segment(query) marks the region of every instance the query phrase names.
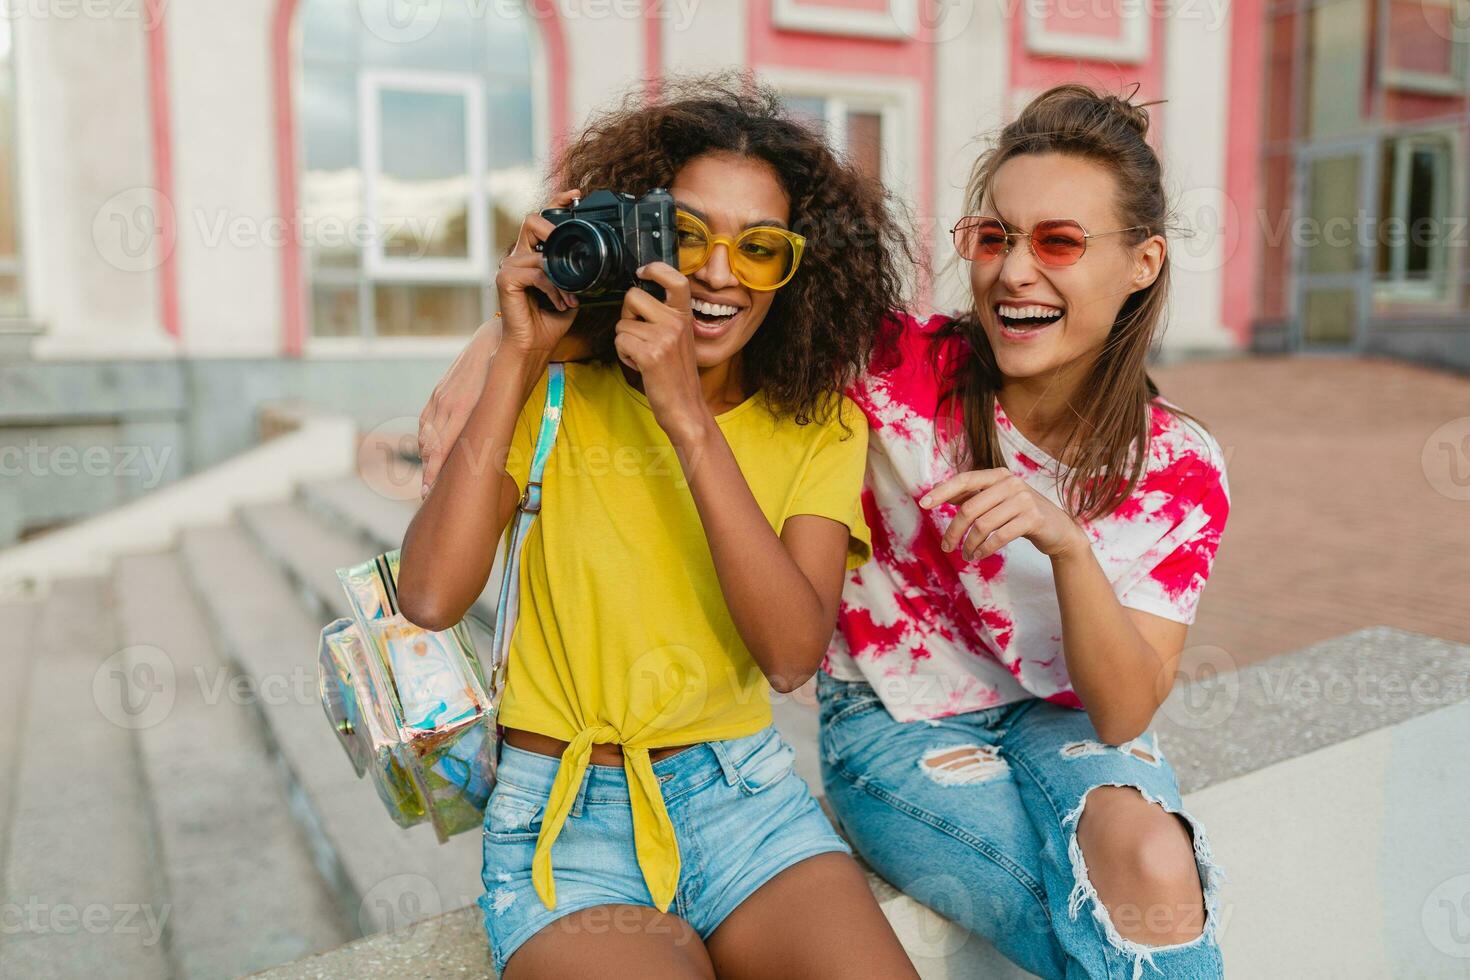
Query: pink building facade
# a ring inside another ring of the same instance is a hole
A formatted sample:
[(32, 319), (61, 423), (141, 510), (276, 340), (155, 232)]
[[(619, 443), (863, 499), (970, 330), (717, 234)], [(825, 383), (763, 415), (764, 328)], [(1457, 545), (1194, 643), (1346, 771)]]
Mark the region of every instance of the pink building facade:
[[(1470, 366), (1466, 254), (1467, 46), (1451, 0), (794, 0), (11, 0), (0, 30), (0, 368), (17, 382), (0, 388), (0, 449), (17, 440), (141, 438), (178, 445), (177, 472), (188, 472), (249, 444), (257, 401), (308, 395), (372, 423), (414, 413), (448, 358), (493, 310), (492, 272), (525, 212), (541, 204), (543, 168), (557, 144), (620, 92), (647, 93), (669, 74), (725, 68), (751, 69), (911, 205), (934, 263), (921, 302), (952, 309), (967, 295), (946, 231), (964, 211), (963, 183), (986, 138), (1047, 85), (1076, 79), (1147, 102), (1174, 204), (1173, 285), (1164, 356), (1250, 351), (1381, 351)], [(10, 512), (19, 534), (132, 495), (128, 484), (75, 497), (38, 483)], [(375, 370), (388, 382), (366, 392), (360, 379)]]

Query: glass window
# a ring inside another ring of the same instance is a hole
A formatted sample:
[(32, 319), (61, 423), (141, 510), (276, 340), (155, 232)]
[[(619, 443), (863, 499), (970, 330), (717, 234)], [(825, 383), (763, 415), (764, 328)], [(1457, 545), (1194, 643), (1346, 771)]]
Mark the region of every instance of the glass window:
[(1306, 193), (1303, 201), (1309, 239), (1304, 242), (1304, 272), (1315, 275), (1350, 273), (1357, 269), (1364, 244), (1353, 219), (1359, 212), (1362, 158), (1356, 151), (1339, 155), (1324, 156), (1309, 161), (1306, 176)]
[(378, 159), (375, 219), (384, 230), (383, 252), (393, 258), (444, 257), (468, 257), (470, 253), (466, 216), (469, 211), (468, 100), (464, 94), (386, 87), (378, 89)]
[(1367, 68), (1371, 30), (1371, 6), (1367, 0), (1334, 0), (1314, 7), (1310, 12), (1307, 42), (1308, 84), (1307, 122), (1310, 136), (1316, 138), (1353, 133), (1364, 127), (1368, 101)]
[(1356, 288), (1327, 288), (1308, 290), (1305, 296), (1302, 317), (1302, 338), (1306, 345), (1341, 346), (1351, 344), (1355, 338), (1355, 326), (1358, 314)]
[(1385, 141), (1381, 158), (1379, 241), (1376, 292), (1379, 297), (1431, 301), (1446, 295), (1449, 249), (1462, 246), (1463, 223), (1454, 219), (1453, 190), (1457, 175), (1456, 133), (1444, 132), (1403, 137)]
[(411, 336), (423, 337), (470, 333), (478, 326), (483, 290), (480, 286), (416, 284), (379, 284), (375, 286), (374, 300), (377, 335), (398, 337)]
[(20, 249), (18, 188), (17, 179), (15, 105), (11, 23), (7, 17), (0, 17), (0, 317), (21, 317), (25, 312)]
[(883, 164), (885, 135), (883, 113), (880, 107), (838, 96), (826, 97), (788, 94), (783, 100), (792, 117), (809, 121), (817, 128), (825, 132), (832, 146), (864, 173), (881, 180), (887, 176)]
[(303, 93), (299, 107), (303, 140), (302, 210), (310, 221), (302, 230), (311, 269), (358, 267), (362, 241), (362, 175), (358, 163), (359, 148), (356, 79), (351, 72), (338, 67), (305, 67)]
[(492, 257), (507, 249), (537, 197), (530, 17), (513, 4), (455, 0), (413, 5), (390, 0), (304, 0), (299, 14), (301, 64), (298, 112), (302, 158), (302, 236), (311, 291), (311, 333), (318, 337), (428, 336), (470, 333), (489, 314), (494, 297), (485, 288)]
[(477, 2), (410, 3), (400, 0), (359, 0), (358, 7), (362, 25), (361, 39), (364, 62), (381, 67), (407, 67), (479, 73), (485, 69), (485, 21), (495, 18), (494, 5)]

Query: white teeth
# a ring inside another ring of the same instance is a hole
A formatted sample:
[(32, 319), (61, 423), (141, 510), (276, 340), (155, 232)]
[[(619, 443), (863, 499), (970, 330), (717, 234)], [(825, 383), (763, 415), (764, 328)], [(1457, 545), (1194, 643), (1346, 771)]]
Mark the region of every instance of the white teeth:
[(1025, 319), (1036, 318), (1053, 319), (1062, 316), (1062, 311), (1050, 307), (1040, 306), (1027, 306), (1023, 307), (1002, 305), (998, 305), (996, 309), (999, 315), (1013, 319)]
[(708, 316), (730, 316), (738, 312), (738, 307), (730, 305), (715, 304), (692, 298), (691, 303), (693, 311)]

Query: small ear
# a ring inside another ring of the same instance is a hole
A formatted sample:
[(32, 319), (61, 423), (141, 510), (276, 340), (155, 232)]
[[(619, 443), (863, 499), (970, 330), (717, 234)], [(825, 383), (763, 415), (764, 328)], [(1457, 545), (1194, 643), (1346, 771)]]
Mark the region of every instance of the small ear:
[(1162, 236), (1154, 235), (1139, 244), (1136, 254), (1137, 262), (1134, 282), (1137, 289), (1142, 289), (1152, 284), (1161, 272), (1167, 251), (1167, 242)]

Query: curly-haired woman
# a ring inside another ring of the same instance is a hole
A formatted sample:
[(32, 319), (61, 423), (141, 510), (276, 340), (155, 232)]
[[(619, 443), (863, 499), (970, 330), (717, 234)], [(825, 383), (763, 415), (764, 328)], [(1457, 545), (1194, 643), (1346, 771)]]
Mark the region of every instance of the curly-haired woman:
[[(678, 207), (678, 268), (655, 262), (639, 270), (665, 297), (634, 287), (614, 310), (585, 308), (546, 279), (537, 250), (552, 224), (533, 213), (496, 277), (504, 331), (475, 404), (404, 539), (398, 597), (407, 618), (431, 629), (453, 625), (485, 587), (498, 539), (525, 487), (552, 351), (575, 324), (593, 359), (567, 366), (560, 435), (544, 474), (541, 514), (523, 545), (519, 606), (500, 721), (506, 730), (496, 785), (486, 809), (482, 907), (496, 967), (506, 977), (899, 977), (915, 975), (863, 874), (792, 766), (793, 752), (771, 725), (769, 686), (789, 691), (813, 676), (829, 646), (845, 572), (862, 564), (872, 550), (860, 503), (868, 427), (841, 389), (864, 364), (883, 314), (899, 302), (906, 242), (878, 187), (835, 158), (818, 134), (786, 118), (776, 97), (734, 80), (707, 79), (648, 104), (634, 99), (589, 124), (557, 161), (555, 186), (636, 193), (667, 186)], [(803, 246), (841, 235), (855, 244), (843, 250)], [(529, 301), (531, 289), (551, 297), (551, 310)]]

